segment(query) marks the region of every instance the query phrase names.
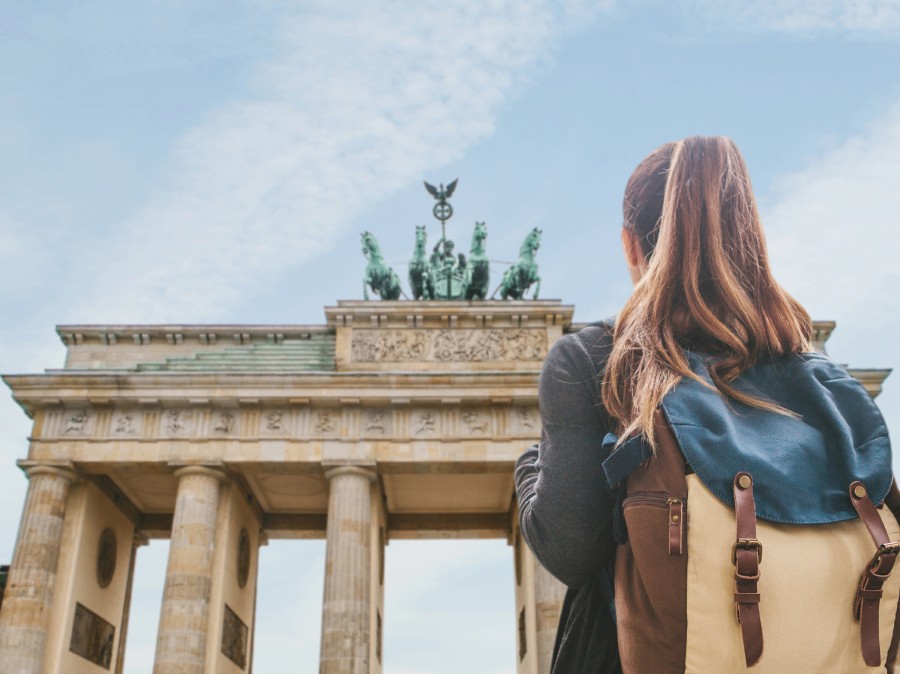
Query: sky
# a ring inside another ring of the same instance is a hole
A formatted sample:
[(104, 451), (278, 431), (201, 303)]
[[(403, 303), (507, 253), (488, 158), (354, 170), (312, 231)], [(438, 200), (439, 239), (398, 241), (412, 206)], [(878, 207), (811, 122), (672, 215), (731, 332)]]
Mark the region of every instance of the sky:
[[(490, 258), (508, 262), (531, 227), (541, 227), (541, 296), (574, 304), (579, 322), (613, 316), (631, 291), (619, 244), (622, 188), (635, 165), (660, 143), (693, 135), (729, 135), (743, 149), (753, 179), (777, 278), (817, 319), (838, 321), (828, 353), (855, 368), (900, 366), (900, 0), (392, 0), (59, 1), (28, 3), (0, 0), (0, 373), (24, 373), (62, 366), (64, 351), (53, 326), (66, 323), (323, 323), (323, 306), (362, 297), (361, 231), (372, 231), (403, 280), (417, 225), (426, 224), (433, 242), (438, 232), (423, 185), (460, 179), (448, 232), (465, 252), (475, 220), (487, 222)], [(512, 553), (503, 541), (393, 542), (386, 553), (385, 674), (512, 673), (515, 665)], [(316, 670), (325, 543), (272, 541), (262, 552), (256, 674)], [(27, 453), (28, 420), (8, 396), (0, 399), (0, 508), (0, 560), (10, 560), (27, 482), (13, 463)], [(160, 540), (140, 550), (126, 672), (150, 672), (167, 546)], [(890, 430), (900, 433), (900, 381), (894, 373), (878, 400)]]

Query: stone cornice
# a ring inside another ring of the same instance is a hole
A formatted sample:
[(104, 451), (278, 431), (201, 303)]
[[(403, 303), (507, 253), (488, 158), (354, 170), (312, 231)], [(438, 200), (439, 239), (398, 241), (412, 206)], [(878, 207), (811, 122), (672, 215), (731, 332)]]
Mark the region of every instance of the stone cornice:
[[(362, 406), (408, 406), (412, 404), (438, 405), (446, 403), (446, 388), (453, 387), (454, 399), (471, 404), (499, 403), (536, 404), (538, 371), (522, 372), (492, 371), (472, 373), (406, 372), (386, 376), (374, 373), (222, 374), (177, 374), (74, 371), (61, 370), (44, 374), (2, 376), (17, 403), (31, 416), (40, 408), (196, 407), (207, 406), (228, 408), (281, 405), (307, 405), (333, 407)], [(496, 396), (502, 390), (502, 400)]]
[(229, 344), (278, 343), (286, 339), (303, 338), (311, 334), (324, 334), (332, 331), (326, 325), (255, 325), (233, 324), (194, 325), (176, 324), (126, 324), (82, 325), (57, 325), (56, 331), (65, 346), (96, 344), (106, 346), (120, 344), (180, 344), (190, 342), (201, 344), (217, 343), (223, 341)]
[(563, 305), (561, 300), (510, 300), (467, 301), (338, 301), (337, 305), (324, 308), (328, 325), (332, 328), (432, 328), (437, 329), (474, 328), (511, 328), (553, 326), (565, 329), (570, 325), (574, 311), (574, 305)]
[(884, 382), (891, 373), (893, 369), (866, 369), (848, 368), (848, 373), (862, 383), (872, 398), (876, 398), (882, 391)]

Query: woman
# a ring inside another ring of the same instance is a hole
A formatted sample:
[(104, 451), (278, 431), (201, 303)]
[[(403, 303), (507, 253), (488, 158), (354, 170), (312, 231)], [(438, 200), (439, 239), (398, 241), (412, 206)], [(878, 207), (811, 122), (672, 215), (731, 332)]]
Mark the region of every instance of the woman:
[[(549, 353), (538, 387), (543, 430), (540, 446), (526, 451), (515, 466), (522, 534), (542, 565), (568, 587), (554, 655), (554, 674), (629, 671), (684, 671), (685, 632), (664, 633), (672, 621), (665, 616), (630, 622), (622, 594), (622, 567), (616, 577), (619, 639), (613, 605), (613, 566), (617, 545), (613, 536), (618, 511), (604, 473), (603, 460), (632, 437), (640, 437), (646, 450), (641, 467), (656, 461), (671, 434), (660, 421), (661, 404), (669, 392), (688, 390), (692, 381), (732, 407), (764, 413), (767, 419), (796, 419), (806, 414), (818, 420), (827, 400), (811, 411), (794, 412), (789, 394), (784, 400), (773, 393), (772, 379), (792, 357), (806, 368), (812, 328), (808, 313), (776, 283), (770, 271), (765, 242), (745, 163), (735, 144), (727, 138), (694, 137), (661, 146), (640, 163), (625, 188), (622, 242), (635, 290), (614, 322), (599, 323), (562, 338)], [(890, 461), (886, 435), (877, 442), (877, 462), (878, 503), (890, 484)], [(671, 644), (672, 661), (641, 660), (641, 643)], [(876, 427), (881, 417), (867, 408), (860, 423)], [(720, 461), (731, 450), (719, 447), (720, 455), (698, 456), (697, 463)], [(693, 473), (690, 462), (678, 453), (683, 473)], [(675, 621), (683, 621), (684, 603), (675, 609)], [(600, 446), (609, 432), (620, 438)], [(812, 366), (834, 368), (816, 360)], [(735, 447), (735, 456), (747, 448)]]

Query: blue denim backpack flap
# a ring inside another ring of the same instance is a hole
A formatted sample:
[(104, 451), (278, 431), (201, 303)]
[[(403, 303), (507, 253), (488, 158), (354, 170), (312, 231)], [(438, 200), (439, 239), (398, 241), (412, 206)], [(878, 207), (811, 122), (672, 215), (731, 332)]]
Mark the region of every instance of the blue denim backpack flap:
[[(685, 377), (663, 400), (662, 407), (684, 455), (694, 472), (717, 498), (733, 508), (733, 480), (736, 473), (746, 471), (753, 475), (757, 517), (770, 521), (797, 524), (817, 524), (855, 519), (857, 515), (848, 497), (848, 486), (857, 479), (864, 483), (874, 503), (882, 503), (892, 482), (891, 453), (887, 429), (881, 414), (863, 386), (843, 369), (821, 354), (800, 354), (757, 363), (732, 384), (741, 392), (774, 402), (798, 416), (794, 417), (762, 410), (725, 398), (715, 390)], [(711, 385), (706, 355), (686, 352), (692, 370)]]

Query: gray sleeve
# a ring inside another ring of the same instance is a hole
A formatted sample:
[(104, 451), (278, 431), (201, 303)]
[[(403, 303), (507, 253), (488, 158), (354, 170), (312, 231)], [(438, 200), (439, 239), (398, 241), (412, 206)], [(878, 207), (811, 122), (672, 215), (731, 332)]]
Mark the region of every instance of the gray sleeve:
[(526, 542), (544, 567), (569, 587), (578, 587), (595, 576), (599, 569), (604, 568), (616, 549), (612, 534), (612, 499), (606, 488), (602, 470), (603, 453), (601, 443), (611, 424), (601, 404), (599, 381), (609, 346), (609, 330), (591, 329), (591, 336), (573, 335), (564, 337), (551, 350), (544, 365), (539, 384), (539, 398), (542, 426), (540, 447), (527, 450), (517, 462), (515, 478), (520, 510), (520, 527)]

